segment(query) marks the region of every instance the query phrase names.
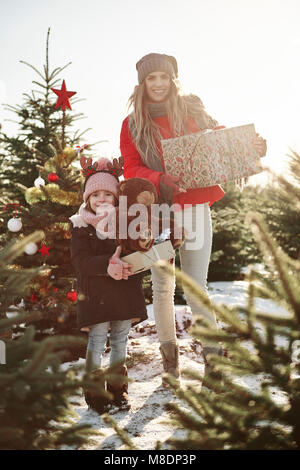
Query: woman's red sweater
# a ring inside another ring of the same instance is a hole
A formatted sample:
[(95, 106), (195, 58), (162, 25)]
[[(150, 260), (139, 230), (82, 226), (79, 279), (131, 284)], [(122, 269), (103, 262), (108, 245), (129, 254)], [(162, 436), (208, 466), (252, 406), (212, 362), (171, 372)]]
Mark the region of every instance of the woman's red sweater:
[[(149, 179), (155, 186), (159, 195), (159, 186), (160, 178), (163, 172), (155, 171), (148, 168), (144, 163), (138, 151), (132, 138), (128, 123), (129, 116), (123, 121), (120, 138), (120, 146), (121, 154), (124, 158), (124, 178), (128, 179), (132, 177), (139, 177)], [(221, 199), (226, 194), (219, 185), (209, 187), (192, 189), (187, 189), (186, 193), (180, 193), (174, 197), (174, 203), (179, 204), (183, 209), (185, 205), (201, 204), (208, 202), (210, 206), (215, 202)], [(160, 127), (162, 139), (167, 139), (175, 137), (171, 130), (168, 118), (165, 116), (154, 118), (154, 120)], [(195, 122), (192, 118), (188, 118), (188, 126), (191, 133), (200, 131)], [(162, 156), (161, 146), (158, 143), (158, 152), (163, 168), (165, 168)]]

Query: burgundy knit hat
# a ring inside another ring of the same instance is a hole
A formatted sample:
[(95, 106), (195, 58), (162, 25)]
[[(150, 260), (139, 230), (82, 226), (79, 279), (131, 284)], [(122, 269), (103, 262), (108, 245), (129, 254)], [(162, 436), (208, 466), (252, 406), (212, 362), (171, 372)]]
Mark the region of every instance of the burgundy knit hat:
[(136, 65), (136, 68), (138, 72), (138, 80), (140, 85), (147, 75), (155, 71), (162, 71), (168, 73), (173, 79), (178, 77), (178, 69), (177, 62), (175, 57), (163, 54), (155, 53), (150, 53), (139, 60)]
[(96, 173), (89, 176), (85, 183), (84, 193), (83, 196), (84, 202), (86, 202), (88, 198), (93, 192), (101, 190), (108, 191), (112, 193), (118, 199), (118, 178), (111, 173), (108, 167), (108, 163), (111, 163), (109, 159), (104, 157), (100, 157), (97, 162)]

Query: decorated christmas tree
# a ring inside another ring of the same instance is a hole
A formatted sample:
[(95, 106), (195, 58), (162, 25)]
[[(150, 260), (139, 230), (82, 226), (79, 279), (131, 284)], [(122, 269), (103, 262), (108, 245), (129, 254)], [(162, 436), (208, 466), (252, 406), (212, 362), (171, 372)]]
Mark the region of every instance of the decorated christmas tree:
[[(58, 77), (71, 63), (61, 67), (57, 67), (51, 70), (49, 63), (49, 44), (50, 28), (47, 34), (45, 63), (41, 72), (34, 66), (24, 61), (20, 61), (31, 68), (37, 76), (37, 80), (33, 80), (33, 84), (37, 89), (23, 95), (23, 102), (15, 106), (6, 105), (6, 109), (14, 114), (14, 121), (18, 126), (17, 136), (10, 136), (1, 130), (0, 135), (0, 183), (2, 190), (2, 197), (4, 192), (8, 202), (21, 202), (23, 198), (23, 189), (18, 187), (18, 182), (29, 188), (39, 175), (39, 166), (43, 166), (49, 158), (49, 144), (55, 145), (56, 136), (65, 143), (61, 146), (73, 147), (77, 145), (86, 130), (82, 132), (72, 130), (73, 123), (82, 118), (82, 114), (66, 113), (63, 124), (60, 108), (56, 107), (55, 96), (51, 88), (55, 88), (62, 82)], [(80, 100), (73, 99), (72, 105)]]
[(36, 310), (26, 312), (20, 307), (16, 310), (13, 303), (16, 296), (20, 296), (32, 278), (40, 273), (42, 267), (27, 269), (15, 269), (14, 261), (24, 250), (28, 243), (37, 243), (43, 239), (43, 232), (36, 232), (17, 242), (12, 242), (0, 251), (0, 416), (0, 449), (29, 450), (59, 449), (63, 446), (81, 447), (89, 441), (92, 435), (98, 433), (86, 424), (74, 425), (74, 418), (78, 418), (73, 406), (81, 392), (81, 386), (95, 393), (104, 394), (102, 384), (105, 379), (104, 372), (102, 382), (99, 378), (96, 382), (90, 374), (80, 370), (62, 367), (61, 363), (70, 357), (70, 348), (80, 344), (86, 347), (86, 340), (76, 337), (59, 335), (39, 341), (34, 340), (35, 332), (34, 326), (28, 326), (24, 335), (11, 335), (11, 329), (14, 325), (39, 319), (44, 313)]
[(45, 265), (43, 271), (34, 278), (16, 302), (23, 302), (27, 310), (35, 308), (43, 312), (43, 316), (35, 324), (39, 337), (49, 334), (60, 333), (76, 334), (75, 310), (76, 306), (76, 286), (74, 282), (74, 274), (70, 259), (70, 248), (69, 217), (75, 213), (82, 201), (81, 188), (82, 177), (78, 168), (74, 163), (85, 146), (79, 147), (78, 143), (84, 132), (71, 132), (72, 123), (82, 116), (73, 114), (70, 99), (76, 93), (67, 90), (65, 80), (61, 81), (58, 77), (68, 64), (63, 67), (58, 67), (51, 71), (49, 65), (49, 32), (48, 30), (46, 49), (46, 62), (41, 72), (27, 62), (23, 62), (32, 68), (40, 78), (33, 82), (39, 89), (25, 95), (22, 105), (8, 108), (18, 116), (19, 132), (17, 137), (10, 137), (3, 133), (0, 134), (0, 164), (1, 202), (2, 208), (0, 230), (0, 242), (2, 246), (11, 239), (20, 239), (36, 230), (44, 230), (44, 238), (38, 245), (33, 243), (26, 245), (25, 252), (16, 259), (16, 267), (30, 268)]

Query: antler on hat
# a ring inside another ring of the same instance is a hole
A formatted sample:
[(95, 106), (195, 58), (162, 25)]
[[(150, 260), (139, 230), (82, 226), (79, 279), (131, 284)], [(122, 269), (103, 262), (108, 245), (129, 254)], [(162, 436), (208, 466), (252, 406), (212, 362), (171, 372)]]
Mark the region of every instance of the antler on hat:
[(81, 157), (80, 161), (82, 168), (82, 173), (86, 178), (84, 186), (84, 193), (83, 197), (85, 202), (92, 193), (99, 190), (106, 190), (112, 193), (117, 199), (118, 195), (118, 178), (123, 173), (124, 157), (114, 158), (112, 163), (108, 158), (101, 157), (93, 164), (91, 158)]
[(93, 165), (92, 162), (92, 158), (87, 158), (83, 156), (80, 159), (80, 163), (82, 168), (81, 172), (85, 178), (89, 176), (97, 171), (97, 163), (96, 161)]
[(122, 156), (118, 158), (119, 159), (115, 158), (113, 159), (113, 163), (109, 162), (107, 166), (108, 166), (109, 170), (117, 177), (121, 176), (123, 173), (124, 162), (124, 158)]

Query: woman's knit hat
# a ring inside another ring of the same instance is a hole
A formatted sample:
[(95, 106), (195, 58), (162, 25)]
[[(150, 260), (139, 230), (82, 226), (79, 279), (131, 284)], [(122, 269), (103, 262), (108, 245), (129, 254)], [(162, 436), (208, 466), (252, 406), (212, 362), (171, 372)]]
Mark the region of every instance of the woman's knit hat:
[(178, 69), (177, 62), (175, 57), (157, 53), (150, 53), (139, 60), (136, 65), (136, 68), (138, 72), (138, 80), (140, 85), (147, 75), (155, 71), (162, 71), (168, 73), (173, 79), (178, 77)]
[(118, 199), (118, 180), (117, 176), (113, 175), (109, 169), (108, 164), (111, 163), (109, 159), (104, 157), (100, 157), (97, 162), (96, 172), (90, 176), (88, 178), (85, 183), (84, 193), (83, 196), (84, 202), (86, 202), (88, 198), (93, 192), (101, 190), (108, 191), (112, 193)]

